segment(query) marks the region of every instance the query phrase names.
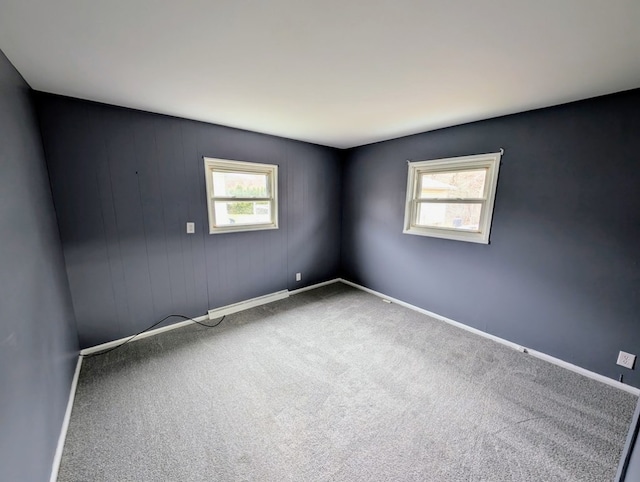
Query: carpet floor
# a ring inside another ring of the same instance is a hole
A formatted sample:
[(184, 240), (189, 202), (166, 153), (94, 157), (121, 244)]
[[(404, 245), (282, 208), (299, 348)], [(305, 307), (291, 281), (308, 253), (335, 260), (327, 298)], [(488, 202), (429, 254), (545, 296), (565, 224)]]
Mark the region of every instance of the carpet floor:
[(227, 317), (217, 329), (191, 325), (131, 343), (106, 355), (84, 359), (59, 473), (60, 481), (613, 481), (637, 397), (436, 320), (342, 284), (336, 283)]

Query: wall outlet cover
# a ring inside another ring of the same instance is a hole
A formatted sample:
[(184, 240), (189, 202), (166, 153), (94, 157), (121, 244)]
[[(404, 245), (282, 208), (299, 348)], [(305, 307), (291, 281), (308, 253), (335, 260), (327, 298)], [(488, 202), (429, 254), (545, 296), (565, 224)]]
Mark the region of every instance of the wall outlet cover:
[(301, 273), (296, 273), (296, 281), (301, 281)]
[(631, 369), (633, 369), (635, 363), (636, 357), (636, 355), (631, 354), (620, 350), (617, 362), (618, 365)]
[(194, 234), (195, 232), (195, 223), (193, 222), (187, 222), (186, 225), (186, 230), (187, 234)]

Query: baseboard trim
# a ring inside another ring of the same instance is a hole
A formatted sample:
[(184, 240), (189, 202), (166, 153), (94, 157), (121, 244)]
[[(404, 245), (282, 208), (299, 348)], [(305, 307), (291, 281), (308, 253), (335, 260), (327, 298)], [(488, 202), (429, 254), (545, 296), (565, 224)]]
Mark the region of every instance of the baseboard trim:
[[(387, 295), (342, 278), (336, 278), (330, 280), (290, 291), (284, 290), (240, 302), (210, 310), (207, 315), (192, 319), (198, 321), (206, 321), (283, 299), (287, 297), (334, 283), (340, 282), (376, 296), (447, 323), (475, 334), (492, 340), (519, 351), (525, 351), (532, 356), (572, 371), (640, 397), (640, 389), (620, 382), (616, 380), (594, 372), (539, 351), (527, 348), (510, 341), (469, 326), (454, 320)], [(130, 336), (84, 349), (79, 352), (82, 356), (102, 351), (123, 343), (130, 338)], [(139, 335), (133, 341), (156, 335), (160, 333), (179, 328), (194, 322), (187, 320), (152, 330)]]
[[(248, 309), (283, 299), (296, 294), (330, 284), (342, 281), (340, 278), (330, 280), (301, 288), (293, 291), (283, 290), (262, 296), (217, 308), (209, 310), (207, 315), (176, 323), (170, 325), (145, 332), (135, 337), (132, 341), (136, 341), (168, 331), (173, 330), (191, 324), (195, 321), (199, 322), (203, 322)], [(132, 335), (83, 349), (80, 351), (80, 355), (88, 355), (106, 350), (114, 347), (127, 341)]]
[[(209, 315), (204, 315), (193, 319), (179, 322), (163, 327), (155, 329), (142, 333), (131, 340), (133, 342), (165, 332), (172, 330), (191, 324), (195, 321), (204, 322), (210, 320)], [(99, 352), (116, 346), (125, 342), (130, 339), (133, 335), (129, 335), (129, 336), (83, 349), (80, 351), (80, 355), (87, 355)]]
[(545, 353), (530, 349), (518, 344), (464, 324), (435, 313), (416, 306), (347, 280), (340, 278), (339, 280), (345, 284), (374, 295), (410, 309), (434, 318), (452, 325), (502, 344), (519, 351), (528, 353), (530, 355), (600, 382), (622, 390), (640, 397), (640, 389), (634, 387), (620, 382), (616, 380), (594, 372), (552, 356)]
[[(147, 331), (135, 337), (132, 342), (136, 341), (185, 326), (197, 322), (204, 322), (237, 312), (285, 298), (289, 297), (289, 293), (286, 289), (277, 292), (258, 297), (233, 304), (209, 310), (207, 315), (206, 315), (183, 321), (159, 328)], [(99, 352), (116, 346), (125, 342), (130, 339), (132, 335), (101, 344), (86, 348), (80, 351), (80, 355), (87, 355)]]
[(290, 296), (295, 295), (300, 293), (318, 288), (339, 282), (341, 282), (341, 278), (337, 278), (330, 280), (303, 287), (298, 289), (288, 291)]
[(62, 458), (63, 450), (70, 421), (71, 414), (75, 398), (76, 391), (82, 364), (82, 356), (79, 356), (77, 362), (70, 389), (70, 392), (62, 425), (52, 465), (52, 469), (50, 478), (50, 482), (56, 482), (58, 477), (59, 470)]
[(209, 310), (209, 319), (213, 320), (217, 318), (266, 304), (289, 297), (289, 292), (286, 290), (282, 290), (277, 292), (254, 298), (215, 309)]
[(622, 390), (637, 396), (640, 396), (640, 389), (634, 387), (620, 382), (616, 380), (578, 366), (552, 356), (542, 352), (527, 348), (527, 353), (535, 357), (546, 361), (593, 379)]

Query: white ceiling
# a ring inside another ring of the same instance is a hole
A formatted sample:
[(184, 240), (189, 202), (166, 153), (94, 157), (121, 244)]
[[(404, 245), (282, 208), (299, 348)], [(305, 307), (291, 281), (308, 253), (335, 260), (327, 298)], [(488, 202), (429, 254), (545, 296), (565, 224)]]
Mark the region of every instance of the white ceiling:
[(0, 0), (0, 47), (34, 89), (278, 135), (338, 147), (350, 147), (419, 132), (633, 88), (640, 87), (640, 0), (201, 0)]

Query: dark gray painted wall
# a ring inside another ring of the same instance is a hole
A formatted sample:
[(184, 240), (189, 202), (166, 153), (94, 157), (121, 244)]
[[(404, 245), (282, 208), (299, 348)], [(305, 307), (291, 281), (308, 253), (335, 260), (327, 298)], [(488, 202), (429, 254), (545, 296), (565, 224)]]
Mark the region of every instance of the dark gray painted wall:
[(28, 86), (0, 50), (0, 481), (48, 481), (67, 402), (77, 356), (78, 342), (60, 242), (42, 147), (42, 143)]
[[(619, 349), (638, 354), (640, 343), (640, 270), (638, 264), (640, 257), (640, 90), (435, 131), (349, 150), (343, 175), (344, 195), (342, 265), (344, 278), (479, 329), (616, 379), (623, 372), (627, 383), (640, 387), (638, 372), (615, 366)], [(493, 152), (505, 148), (498, 186), (490, 245), (484, 245), (402, 234), (407, 168), (406, 159), (419, 160)]]
[[(197, 317), (210, 309), (280, 290), (297, 288), (336, 277), (338, 273), (340, 233), (339, 211), (340, 161), (337, 150), (235, 129), (49, 95), (39, 95), (40, 117), (81, 346), (85, 347), (130, 335), (173, 312)], [(279, 230), (208, 235), (203, 156), (279, 164)], [(196, 235), (185, 234), (186, 221), (196, 222)], [(295, 272), (302, 272), (302, 282), (295, 283)]]

